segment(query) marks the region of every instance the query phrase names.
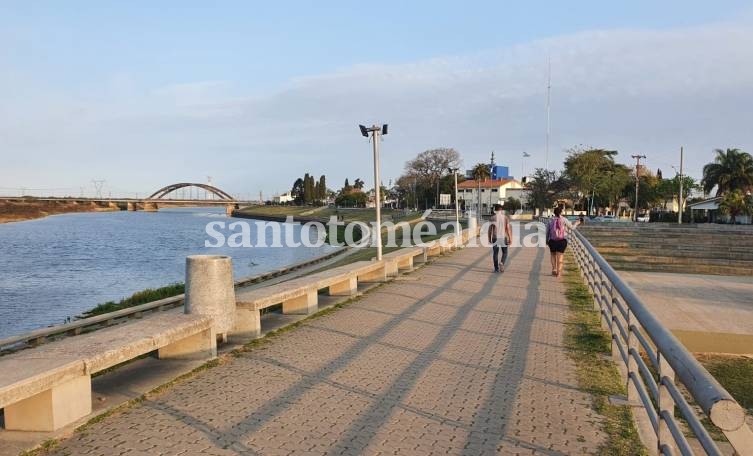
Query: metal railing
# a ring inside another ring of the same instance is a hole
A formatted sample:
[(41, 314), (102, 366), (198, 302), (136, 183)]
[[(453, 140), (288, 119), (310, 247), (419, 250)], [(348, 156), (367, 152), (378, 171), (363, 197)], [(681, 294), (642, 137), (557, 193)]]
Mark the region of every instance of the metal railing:
[[(699, 445), (708, 456), (723, 454), (702, 423), (699, 415), (703, 414), (723, 433), (738, 455), (753, 455), (753, 433), (746, 423), (745, 411), (705, 368), (693, 356), (665, 326), (651, 313), (643, 302), (602, 257), (584, 236), (576, 230), (571, 230), (569, 237), (574, 255), (582, 276), (593, 294), (595, 310), (600, 311), (603, 327), (611, 333), (612, 353), (627, 388), (628, 401), (643, 406), (633, 410), (643, 410), (652, 428), (657, 451), (661, 454), (673, 454), (692, 455)], [(683, 427), (675, 414), (676, 410), (687, 425)], [(680, 384), (687, 391), (686, 395), (680, 388)], [(690, 445), (694, 438), (698, 445)], [(655, 442), (643, 442), (650, 446)]]
[[(26, 348), (32, 348), (46, 342), (64, 337), (73, 336), (110, 326), (131, 319), (143, 317), (146, 313), (162, 311), (171, 309), (184, 305), (184, 293), (175, 296), (95, 316), (75, 320), (69, 323), (42, 328), (18, 335), (0, 339), (0, 356)], [(262, 282), (317, 263), (330, 259), (344, 252), (347, 249), (338, 249), (330, 253), (284, 267), (255, 275), (242, 278), (233, 283), (236, 288)]]

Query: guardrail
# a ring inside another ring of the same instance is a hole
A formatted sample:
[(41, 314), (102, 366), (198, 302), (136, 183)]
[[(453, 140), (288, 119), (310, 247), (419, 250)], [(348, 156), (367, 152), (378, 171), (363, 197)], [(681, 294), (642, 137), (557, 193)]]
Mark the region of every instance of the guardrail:
[[(112, 325), (120, 321), (133, 318), (141, 318), (144, 313), (162, 311), (182, 306), (184, 301), (184, 293), (173, 297), (163, 299), (96, 316), (75, 320), (69, 323), (38, 329), (16, 336), (0, 339), (0, 355), (37, 346), (50, 340), (76, 335)], [(239, 279), (233, 284), (236, 288), (264, 281), (332, 258), (347, 250), (343, 248), (315, 258), (270, 271)]]
[[(611, 333), (613, 355), (627, 388), (628, 401), (640, 404), (652, 427), (656, 441), (656, 449), (661, 454), (673, 454), (692, 455), (694, 452), (675, 415), (675, 409), (684, 419), (689, 430), (706, 454), (713, 455), (723, 454), (698, 418), (697, 407), (722, 432), (738, 455), (753, 455), (753, 432), (746, 423), (745, 411), (732, 397), (652, 313), (635, 293), (619, 276), (580, 232), (571, 229), (570, 236), (572, 250), (584, 278), (594, 297), (594, 306), (601, 314), (603, 326)], [(690, 399), (680, 390), (680, 385), (684, 386)]]

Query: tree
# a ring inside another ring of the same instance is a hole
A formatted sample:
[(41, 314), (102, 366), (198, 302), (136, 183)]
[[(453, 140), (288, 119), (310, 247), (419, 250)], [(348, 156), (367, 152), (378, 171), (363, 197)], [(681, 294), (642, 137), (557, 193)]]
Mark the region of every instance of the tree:
[(368, 198), (365, 192), (358, 191), (351, 191), (347, 193), (342, 193), (338, 195), (335, 201), (336, 205), (340, 206), (351, 207), (365, 207)]
[(678, 175), (670, 179), (664, 179), (659, 182), (656, 188), (656, 192), (666, 201), (672, 200), (676, 199), (680, 192), (680, 182), (682, 179), (682, 198), (683, 202), (687, 202), (688, 199), (693, 191), (699, 189), (699, 185), (696, 183), (695, 179), (690, 176), (683, 176), (681, 180)]
[(526, 191), (528, 195), (528, 201), (534, 210), (538, 209), (539, 213), (543, 213), (544, 210), (552, 207), (556, 199), (557, 193), (554, 188), (553, 183), (558, 180), (556, 172), (546, 170), (542, 168), (537, 168), (532, 175), (526, 184)]
[(303, 179), (303, 203), (308, 204), (312, 203), (314, 199), (314, 191), (313, 178), (307, 172)]
[(299, 178), (294, 182), (291, 192), (291, 196), (293, 197), (295, 204), (299, 205), (303, 204), (304, 198), (304, 184), (303, 179)]
[(705, 193), (709, 193), (716, 187), (716, 196), (720, 196), (724, 194), (735, 190), (748, 191), (753, 189), (753, 156), (736, 148), (729, 148), (725, 150), (719, 149), (715, 149), (716, 156), (714, 161), (705, 165), (703, 169), (703, 177), (701, 182)]
[[(647, 209), (663, 204), (663, 197), (660, 182), (656, 177), (645, 169), (642, 169), (640, 173), (639, 186), (639, 196), (638, 207), (633, 209), (640, 214), (642, 208)], [(623, 190), (623, 195), (631, 202), (635, 203), (635, 177), (633, 176), (631, 180)]]
[(474, 180), (483, 180), (491, 178), (491, 174), (490, 165), (483, 163), (477, 163), (472, 169), (471, 173)]
[(511, 213), (512, 213), (519, 209), (522, 209), (522, 204), (520, 200), (511, 196), (506, 199), (505, 204), (505, 210)]
[(405, 173), (415, 177), (424, 185), (431, 188), (436, 188), (435, 205), (439, 204), (440, 181), (443, 177), (449, 175), (451, 168), (458, 168), (461, 163), (460, 155), (455, 149), (449, 148), (437, 148), (422, 152), (413, 159), (405, 163)]
[(325, 175), (321, 175), (318, 182), (318, 186), (317, 199), (320, 201), (325, 201), (327, 198), (327, 194), (326, 179)]
[[(568, 150), (568, 156), (564, 162), (565, 168), (565, 175), (577, 191), (584, 197), (593, 198), (597, 190), (597, 184), (601, 183), (605, 183), (604, 176), (614, 171), (615, 166), (614, 157), (617, 153), (616, 151), (601, 149), (585, 149), (578, 147)], [(587, 209), (590, 215), (590, 207)]]
[(750, 195), (746, 195), (741, 189), (735, 189), (724, 194), (723, 198), (719, 205), (719, 209), (720, 213), (731, 216), (730, 222), (734, 225), (736, 222), (736, 218), (741, 215), (750, 215), (753, 211), (753, 199)]
[(360, 191), (363, 189), (364, 185), (364, 181), (359, 178), (358, 178), (354, 181), (353, 188)]

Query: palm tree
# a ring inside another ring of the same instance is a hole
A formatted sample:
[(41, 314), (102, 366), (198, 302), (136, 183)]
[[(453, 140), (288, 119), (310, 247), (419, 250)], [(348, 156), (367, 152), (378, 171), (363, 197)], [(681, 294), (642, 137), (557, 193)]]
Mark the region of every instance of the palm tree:
[(736, 190), (747, 191), (753, 189), (753, 158), (750, 154), (735, 148), (729, 148), (725, 151), (721, 149), (715, 149), (716, 156), (715, 161), (704, 166), (702, 183), (704, 192), (709, 193), (715, 187), (717, 188), (716, 195), (720, 196), (728, 192)]
[(753, 211), (753, 202), (750, 195), (746, 195), (740, 190), (734, 190), (725, 194), (719, 205), (719, 212), (726, 215), (730, 215), (732, 224), (736, 224), (736, 217), (742, 215), (750, 215)]
[(472, 171), (472, 175), (474, 180), (483, 180), (487, 179), (491, 177), (491, 172), (489, 164), (479, 163), (473, 167)]

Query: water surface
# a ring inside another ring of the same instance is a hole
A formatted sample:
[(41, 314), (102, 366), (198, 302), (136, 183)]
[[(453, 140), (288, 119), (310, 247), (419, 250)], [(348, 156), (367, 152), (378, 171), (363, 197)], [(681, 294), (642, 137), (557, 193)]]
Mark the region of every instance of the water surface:
[[(233, 257), (235, 279), (256, 274), (326, 253), (333, 248), (327, 245), (317, 248), (300, 247), (296, 248), (204, 248), (204, 240), (214, 242), (205, 232), (206, 223), (216, 220), (228, 223), (241, 220), (225, 217), (224, 208), (179, 208), (162, 209), (158, 212), (115, 212), (64, 214), (31, 221), (0, 224), (0, 338), (52, 324), (63, 323), (67, 317), (73, 317), (103, 302), (122, 299), (140, 290), (184, 281), (186, 255), (196, 254), (223, 254)], [(256, 241), (255, 225), (251, 222), (251, 240)], [(301, 226), (285, 225), (299, 235)]]

